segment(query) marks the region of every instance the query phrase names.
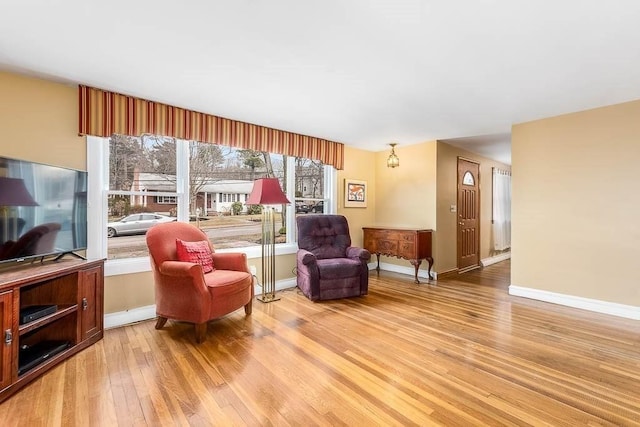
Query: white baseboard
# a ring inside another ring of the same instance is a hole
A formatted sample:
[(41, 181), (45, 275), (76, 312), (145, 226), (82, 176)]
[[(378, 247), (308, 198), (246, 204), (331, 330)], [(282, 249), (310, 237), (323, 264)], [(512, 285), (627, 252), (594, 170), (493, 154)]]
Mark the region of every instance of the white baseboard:
[[(276, 291), (284, 290), (285, 289), (292, 288), (297, 286), (296, 278), (294, 277), (292, 278), (276, 281), (275, 287)], [(254, 291), (255, 295), (260, 295), (262, 292), (262, 288), (256, 284)]]
[(506, 260), (511, 258), (511, 252), (506, 252), (493, 256), (494, 257), (489, 257), (481, 260), (481, 265), (484, 267), (494, 264), (498, 262)]
[[(107, 329), (118, 327), (141, 321), (153, 319), (156, 317), (156, 309), (155, 304), (141, 307), (138, 307), (128, 310), (112, 313), (105, 314), (104, 319), (104, 328)], [(281, 280), (276, 282), (276, 289), (277, 291), (297, 286), (295, 277), (289, 279)], [(256, 285), (254, 291), (256, 295), (260, 295), (262, 292), (262, 288)]]
[(129, 310), (113, 313), (105, 314), (104, 319), (104, 328), (108, 329), (146, 320), (152, 319), (156, 317), (156, 312), (155, 305), (147, 305), (149, 306), (137, 307)]
[(640, 320), (640, 307), (626, 305), (598, 300), (546, 291), (536, 289), (510, 285), (509, 290), (510, 295), (523, 297), (562, 305), (626, 318), (636, 320)]
[[(415, 268), (412, 266), (402, 266), (395, 264), (380, 262), (380, 269), (383, 270), (397, 273), (409, 275), (413, 278), (415, 275)], [(418, 269), (418, 277), (421, 278), (428, 279), (427, 273), (428, 269)], [(378, 262), (371, 262), (368, 264), (369, 270), (375, 270)], [(437, 280), (437, 273), (432, 270), (431, 273), (434, 279)], [(420, 265), (425, 265), (425, 261)]]

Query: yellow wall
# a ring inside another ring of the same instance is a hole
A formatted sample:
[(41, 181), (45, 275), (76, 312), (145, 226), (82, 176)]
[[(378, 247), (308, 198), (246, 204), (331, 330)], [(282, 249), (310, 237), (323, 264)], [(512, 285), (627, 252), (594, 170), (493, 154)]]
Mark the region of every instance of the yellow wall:
[[(86, 170), (86, 146), (84, 137), (78, 137), (78, 101), (77, 86), (58, 83), (4, 72), (0, 72), (0, 155), (50, 164)], [(375, 158), (375, 153), (346, 147), (345, 152), (345, 169), (339, 172), (338, 194), (339, 198), (338, 211), (349, 218), (354, 244), (362, 245), (361, 227), (373, 222), (373, 206), (375, 202), (375, 192), (369, 191), (370, 204), (367, 209), (343, 209), (344, 198), (343, 189), (344, 178), (355, 178), (367, 180), (371, 189), (375, 184), (375, 173), (371, 166)], [(105, 313), (114, 313), (154, 304), (153, 278), (150, 272), (105, 277)], [(295, 255), (284, 255), (277, 258), (276, 280), (281, 280), (294, 278)], [(249, 264), (255, 266), (259, 278), (261, 273), (260, 258), (249, 260)]]
[[(365, 180), (372, 190), (375, 186), (375, 169), (371, 167), (376, 157), (376, 153), (345, 147), (344, 170), (338, 172), (338, 213), (344, 215), (348, 219), (353, 246), (362, 246), (362, 227), (372, 223), (374, 217), (375, 191), (368, 191), (369, 202), (368, 207), (364, 209), (354, 208), (344, 208), (344, 178)], [(154, 304), (154, 297), (153, 278), (150, 272), (105, 277), (105, 313), (113, 313)], [(287, 280), (295, 277), (294, 270), (296, 263), (296, 258), (294, 254), (277, 256), (276, 273), (276, 280)], [(249, 265), (256, 267), (257, 277), (261, 277), (261, 262), (260, 258), (249, 259)]]
[[(368, 167), (375, 171), (375, 216), (368, 226), (383, 226), (405, 228), (436, 229), (436, 141), (430, 141), (418, 144), (405, 146), (401, 145), (395, 146), (395, 151), (400, 161), (400, 166), (396, 168), (390, 168), (386, 167), (386, 161), (390, 153), (390, 149), (376, 153), (374, 168), (369, 163)], [(381, 262), (412, 268), (408, 261), (392, 257), (381, 256)], [(426, 262), (420, 266), (426, 270)]]
[[(151, 272), (141, 272), (141, 273), (118, 275), (105, 277), (105, 313), (115, 313), (155, 304), (155, 296), (154, 291), (153, 276)], [(277, 257), (276, 268), (276, 281), (290, 279), (295, 277), (293, 271), (296, 264), (296, 259), (294, 254), (281, 255)], [(248, 265), (256, 267), (256, 276), (260, 279), (262, 272), (260, 258), (253, 258), (248, 260)]]
[(84, 137), (78, 137), (78, 99), (77, 86), (70, 86), (4, 72), (0, 72), (0, 155), (77, 169), (86, 171), (86, 149)]
[(640, 236), (638, 178), (640, 151), (640, 100), (516, 125), (512, 128), (512, 162), (514, 174), (512, 180), (512, 285), (635, 306), (640, 306), (640, 275), (636, 266)]
[(400, 145), (395, 147), (395, 151), (400, 160), (400, 166), (396, 168), (388, 168), (385, 164), (391, 150), (377, 152), (375, 165), (376, 183), (375, 225), (402, 227), (413, 227), (427, 229), (435, 229), (436, 197), (436, 141), (431, 141), (419, 144), (404, 146)]
[[(86, 147), (85, 138), (78, 136), (78, 97), (77, 86), (58, 83), (4, 72), (0, 72), (0, 155), (77, 169), (86, 170)], [(148, 272), (139, 274), (105, 277), (105, 313), (121, 311), (154, 303), (152, 275)]]
[[(512, 283), (519, 286), (631, 305), (640, 305), (639, 276), (634, 267), (636, 249), (640, 240), (640, 227), (635, 214), (637, 188), (634, 184), (640, 148), (640, 101), (514, 125), (512, 139), (513, 176)], [(395, 169), (386, 168), (387, 150), (376, 153), (345, 147), (345, 170), (338, 172), (338, 211), (349, 219), (353, 243), (359, 246), (362, 242), (361, 227), (371, 225), (431, 228), (436, 230), (434, 256), (438, 273), (455, 267), (455, 222), (448, 206), (455, 203), (455, 160), (458, 155), (479, 160), (481, 164), (482, 196), (481, 257), (490, 256), (490, 197), (490, 168), (493, 162), (435, 141), (420, 144), (395, 147), (402, 166)], [(0, 71), (0, 155), (86, 170), (86, 150), (84, 138), (77, 136), (77, 87)], [(153, 304), (153, 287), (150, 272), (105, 278), (105, 312), (110, 313)], [(368, 181), (368, 207), (360, 209), (344, 207), (344, 178)], [(278, 257), (277, 279), (293, 278), (294, 255)], [(384, 261), (406, 266), (406, 262), (393, 258)], [(258, 266), (259, 258), (249, 263)]]
[[(338, 205), (337, 213), (343, 215), (347, 218), (353, 246), (362, 246), (363, 238), (362, 227), (371, 225), (375, 220), (374, 214), (375, 210), (377, 181), (375, 168), (372, 166), (376, 161), (376, 154), (372, 152), (357, 149), (349, 147), (345, 147), (344, 154), (344, 169), (338, 172), (337, 180), (338, 192)], [(366, 208), (345, 208), (344, 204), (345, 198), (345, 179), (352, 179), (366, 181), (367, 185), (367, 197), (368, 199)]]
[(480, 163), (480, 258), (484, 259), (497, 254), (493, 249), (493, 244), (491, 224), (492, 210), (492, 168), (495, 167), (504, 170), (512, 170), (509, 165), (503, 164), (442, 142), (437, 143), (437, 231), (434, 244), (434, 255), (436, 270), (441, 273), (457, 269), (457, 213), (449, 211), (452, 204), (457, 206), (457, 162), (460, 157)]

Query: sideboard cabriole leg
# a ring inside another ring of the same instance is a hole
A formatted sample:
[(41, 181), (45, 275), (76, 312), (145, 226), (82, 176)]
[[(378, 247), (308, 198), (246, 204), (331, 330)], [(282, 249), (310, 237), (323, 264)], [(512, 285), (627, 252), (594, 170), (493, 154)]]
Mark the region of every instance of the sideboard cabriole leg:
[(433, 275), (432, 277), (431, 269), (434, 262), (433, 258), (431, 257), (426, 258), (426, 259), (428, 262), (428, 276), (429, 280), (434, 280)]
[(379, 273), (380, 271), (380, 253), (376, 253), (377, 263), (376, 271)]
[(418, 273), (419, 267), (422, 261), (421, 259), (416, 260), (414, 259), (413, 259), (409, 262), (414, 266), (415, 272), (415, 279), (414, 283), (419, 284)]

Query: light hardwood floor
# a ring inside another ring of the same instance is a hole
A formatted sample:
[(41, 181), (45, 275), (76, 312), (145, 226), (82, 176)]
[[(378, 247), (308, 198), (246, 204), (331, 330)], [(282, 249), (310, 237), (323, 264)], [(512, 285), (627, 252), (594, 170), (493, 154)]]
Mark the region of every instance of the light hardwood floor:
[(102, 341), (58, 366), (0, 405), (0, 425), (152, 426), (165, 425), (290, 425), (294, 426), (437, 425), (467, 426), (476, 425), (640, 425), (640, 322), (508, 296), (509, 260), (475, 272), (430, 284), (415, 285), (411, 276), (372, 272), (368, 297), (313, 303), (293, 289), (279, 293), (283, 300), (268, 304), (255, 302), (252, 316), (245, 318), (243, 310), (209, 324), (206, 343), (195, 345), (193, 326), (170, 321), (163, 331), (155, 331), (153, 320), (107, 331)]

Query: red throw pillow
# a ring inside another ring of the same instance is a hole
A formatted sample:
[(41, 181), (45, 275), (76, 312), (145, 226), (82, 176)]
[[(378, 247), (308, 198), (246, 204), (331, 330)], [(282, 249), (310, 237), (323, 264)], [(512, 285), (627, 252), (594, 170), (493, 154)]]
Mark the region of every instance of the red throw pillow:
[(208, 241), (200, 241), (192, 242), (184, 241), (180, 239), (176, 239), (176, 244), (177, 256), (179, 261), (189, 262), (201, 264), (203, 269), (203, 273), (207, 273), (213, 271), (214, 269), (212, 254)]

